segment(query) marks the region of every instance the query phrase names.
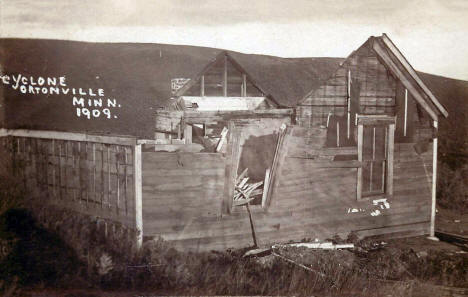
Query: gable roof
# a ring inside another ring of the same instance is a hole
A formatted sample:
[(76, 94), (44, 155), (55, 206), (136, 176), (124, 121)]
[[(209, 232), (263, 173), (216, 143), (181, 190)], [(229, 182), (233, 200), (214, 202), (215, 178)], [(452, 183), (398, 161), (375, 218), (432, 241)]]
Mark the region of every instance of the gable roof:
[(383, 61), (384, 63), (390, 70), (403, 84), (418, 102), (434, 120), (438, 120), (438, 115), (448, 116), (448, 112), (436, 98), (406, 59), (384, 32), (383, 36), (369, 38), (372, 48)]
[(246, 75), (247, 79), (252, 83), (264, 94), (274, 100), (274, 96), (269, 94), (256, 82), (254, 78), (252, 78), (248, 72), (244, 70), (242, 66), (233, 58), (231, 56), (227, 51), (224, 51), (219, 54), (209, 63), (204, 67), (202, 71), (195, 76), (189, 79), (181, 88), (176, 91), (175, 96), (181, 96), (195, 84), (200, 80), (201, 76), (205, 74), (210, 68), (222, 59), (227, 58), (230, 63), (241, 72)]
[(281, 107), (295, 107), (300, 99), (306, 91), (320, 86), (323, 81), (331, 75), (341, 62), (342, 58), (283, 58), (271, 56), (246, 54), (230, 51), (223, 51), (215, 57), (196, 75), (191, 78), (185, 85), (176, 92), (175, 96), (180, 96), (197, 82), (204, 73), (222, 57), (226, 56), (240, 71), (246, 74), (248, 79), (264, 94)]
[(274, 98), (274, 101), (282, 107), (295, 107), (306, 93), (312, 89), (316, 88), (338, 68), (342, 59), (325, 57), (321, 58), (282, 58), (270, 56), (245, 54), (229, 51), (228, 54), (249, 74), (253, 81), (260, 86), (263, 93)]
[(86, 85), (98, 74), (101, 79), (100, 84), (107, 90), (114, 90), (120, 96), (127, 96), (139, 100), (143, 98), (151, 98), (154, 102), (154, 108), (170, 106), (172, 94), (171, 78), (193, 78), (203, 71), (219, 54), (226, 52), (250, 77), (252, 82), (256, 84), (265, 95), (270, 95), (281, 107), (294, 107), (309, 90), (315, 88), (339, 66), (342, 58), (285, 58), (263, 55), (246, 54), (218, 49), (193, 46), (161, 44), (129, 43), (97, 43), (59, 40), (0, 38), (0, 62), (5, 71), (36, 75), (46, 75), (49, 70), (53, 74), (67, 74), (67, 80), (77, 85)]
[[(358, 50), (354, 51), (345, 59), (340, 63), (340, 67), (345, 64), (348, 59), (357, 51), (364, 46), (370, 46), (384, 65), (398, 78), (418, 102), (426, 111), (430, 115), (433, 120), (437, 120), (439, 115), (443, 115), (447, 118), (448, 114), (446, 109), (438, 100), (420, 77), (418, 73), (414, 69), (386, 34), (385, 33), (381, 36), (377, 37), (370, 37), (365, 43), (360, 46)], [(311, 90), (298, 102), (303, 102), (316, 91), (317, 88)], [(332, 73), (327, 79), (330, 79), (336, 73)]]

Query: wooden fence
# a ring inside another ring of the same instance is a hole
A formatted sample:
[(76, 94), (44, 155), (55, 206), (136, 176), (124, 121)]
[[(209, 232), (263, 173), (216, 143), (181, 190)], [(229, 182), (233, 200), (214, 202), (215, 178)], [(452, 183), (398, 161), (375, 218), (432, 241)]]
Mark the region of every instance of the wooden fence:
[(130, 228), (135, 229), (140, 233), (137, 242), (141, 244), (142, 233), (141, 204), (141, 145), (136, 144), (136, 139), (131, 137), (119, 137), (99, 136), (76, 133), (66, 133), (46, 131), (12, 130), (0, 129), (0, 141), (13, 160), (14, 168), (18, 169), (28, 194), (36, 202), (57, 206), (120, 223)]

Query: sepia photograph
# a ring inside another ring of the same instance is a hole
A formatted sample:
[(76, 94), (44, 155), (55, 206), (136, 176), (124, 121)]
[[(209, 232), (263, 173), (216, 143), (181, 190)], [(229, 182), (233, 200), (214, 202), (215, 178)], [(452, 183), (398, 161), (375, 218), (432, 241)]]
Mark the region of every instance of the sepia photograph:
[(468, 0), (295, 0), (291, 1), (269, 0), (159, 0), (0, 0), (0, 297), (290, 296), (339, 297), (468, 296)]

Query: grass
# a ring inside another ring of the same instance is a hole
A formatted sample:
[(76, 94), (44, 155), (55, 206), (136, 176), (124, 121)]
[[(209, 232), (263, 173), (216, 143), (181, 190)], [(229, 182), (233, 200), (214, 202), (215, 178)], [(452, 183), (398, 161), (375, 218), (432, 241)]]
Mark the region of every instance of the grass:
[[(93, 288), (107, 290), (143, 290), (147, 292), (168, 293), (172, 295), (245, 295), (350, 296), (409, 296), (417, 287), (427, 283), (463, 287), (468, 287), (468, 275), (465, 268), (468, 264), (468, 255), (453, 257), (437, 251), (429, 251), (424, 257), (409, 249), (387, 248), (375, 250), (368, 249), (370, 245), (367, 241), (357, 242), (359, 248), (354, 251), (314, 251), (304, 248), (283, 247), (274, 249), (274, 253), (261, 258), (243, 257), (245, 250), (231, 250), (223, 252), (190, 253), (175, 251), (168, 242), (161, 239), (147, 241), (138, 253), (126, 245), (105, 244), (102, 231), (97, 224), (93, 228), (83, 226), (84, 219), (64, 220), (69, 214), (56, 214), (55, 218), (61, 227), (57, 233), (46, 231), (24, 210), (12, 209), (0, 216), (0, 238), (16, 240), (8, 257), (0, 261), (0, 278), (9, 281), (17, 279), (18, 288), (57, 287), (72, 289)], [(71, 234), (65, 242), (57, 235), (64, 230)], [(83, 234), (76, 234), (80, 228)], [(116, 243), (122, 239), (115, 238)]]
[(453, 167), (446, 163), (440, 162), (438, 172), (437, 195), (437, 201), (440, 207), (458, 211), (463, 214), (468, 213), (468, 164), (461, 164)]

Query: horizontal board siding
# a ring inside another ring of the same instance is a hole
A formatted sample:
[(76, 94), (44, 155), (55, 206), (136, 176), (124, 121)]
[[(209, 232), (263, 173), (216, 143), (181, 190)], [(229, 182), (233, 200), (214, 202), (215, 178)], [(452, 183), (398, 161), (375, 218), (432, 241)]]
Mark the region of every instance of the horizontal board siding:
[(221, 211), (221, 204), (225, 178), (225, 159), (222, 154), (206, 153), (173, 153), (145, 152), (142, 156), (142, 178), (144, 235), (149, 236), (156, 236), (164, 233), (167, 239), (185, 237), (181, 231), (195, 219), (201, 217), (213, 217), (215, 222)]
[[(430, 169), (427, 164), (429, 151), (419, 156), (415, 151), (414, 144), (395, 144), (394, 189), (394, 197), (387, 199), (390, 205), (389, 209), (374, 205), (372, 199), (357, 202), (356, 195), (357, 169), (352, 168), (315, 168), (307, 165), (317, 160), (294, 158), (287, 158), (278, 178), (280, 181), (272, 199), (272, 206), (269, 211), (272, 216), (283, 214), (272, 221), (280, 225), (280, 230), (293, 222), (304, 229), (315, 228), (311, 231), (304, 231), (303, 236), (316, 236), (321, 239), (330, 237), (334, 234), (363, 230), (362, 234), (376, 235), (388, 233), (413, 231), (417, 233), (425, 232), (428, 228), (430, 219)], [(289, 143), (288, 153), (298, 153), (299, 140), (296, 138)], [(372, 217), (371, 213), (376, 210), (380, 211), (379, 215)], [(350, 212), (356, 208), (359, 212)]]
[[(309, 165), (317, 160), (286, 157), (277, 176), (278, 182), (271, 198), (271, 205), (267, 211), (252, 206), (252, 215), (259, 244), (263, 245), (305, 238), (327, 239), (336, 234), (344, 236), (354, 230), (360, 235), (403, 234), (422, 234), (427, 232), (430, 219), (430, 164), (423, 164), (429, 161), (430, 151), (418, 156), (414, 149), (414, 144), (396, 144), (394, 174), (394, 197), (387, 199), (391, 207), (382, 209), (380, 205), (374, 205), (373, 199), (357, 201), (356, 196), (357, 168), (315, 168)], [(221, 154), (188, 153), (184, 154), (148, 152), (143, 154), (143, 203), (144, 231), (146, 235), (160, 236), (171, 241), (176, 248), (195, 251), (203, 251), (251, 246), (253, 242), (248, 214), (244, 207), (236, 207), (232, 213), (227, 215), (221, 213), (221, 203), (224, 184), (224, 159)], [(315, 153), (319, 152), (317, 142), (323, 135), (320, 130), (297, 129), (293, 128), (290, 135), (285, 138), (288, 154), (297, 153), (297, 147)], [(322, 151), (328, 157), (340, 154), (340, 150)], [(354, 154), (349, 148), (343, 148), (346, 154)], [(371, 216), (376, 210), (380, 212), (377, 216)]]
[[(367, 44), (347, 58), (334, 74), (304, 100), (297, 112), (298, 124), (307, 127), (326, 125), (327, 116), (330, 112), (337, 116), (343, 116), (347, 106), (348, 90), (348, 76), (349, 70), (351, 75), (351, 87), (355, 89), (359, 88), (359, 101), (360, 109), (357, 113), (368, 114), (395, 114), (396, 84), (396, 79), (388, 72), (386, 68), (377, 58), (376, 54), (372, 51)], [(352, 104), (355, 104), (357, 98), (352, 97)]]

